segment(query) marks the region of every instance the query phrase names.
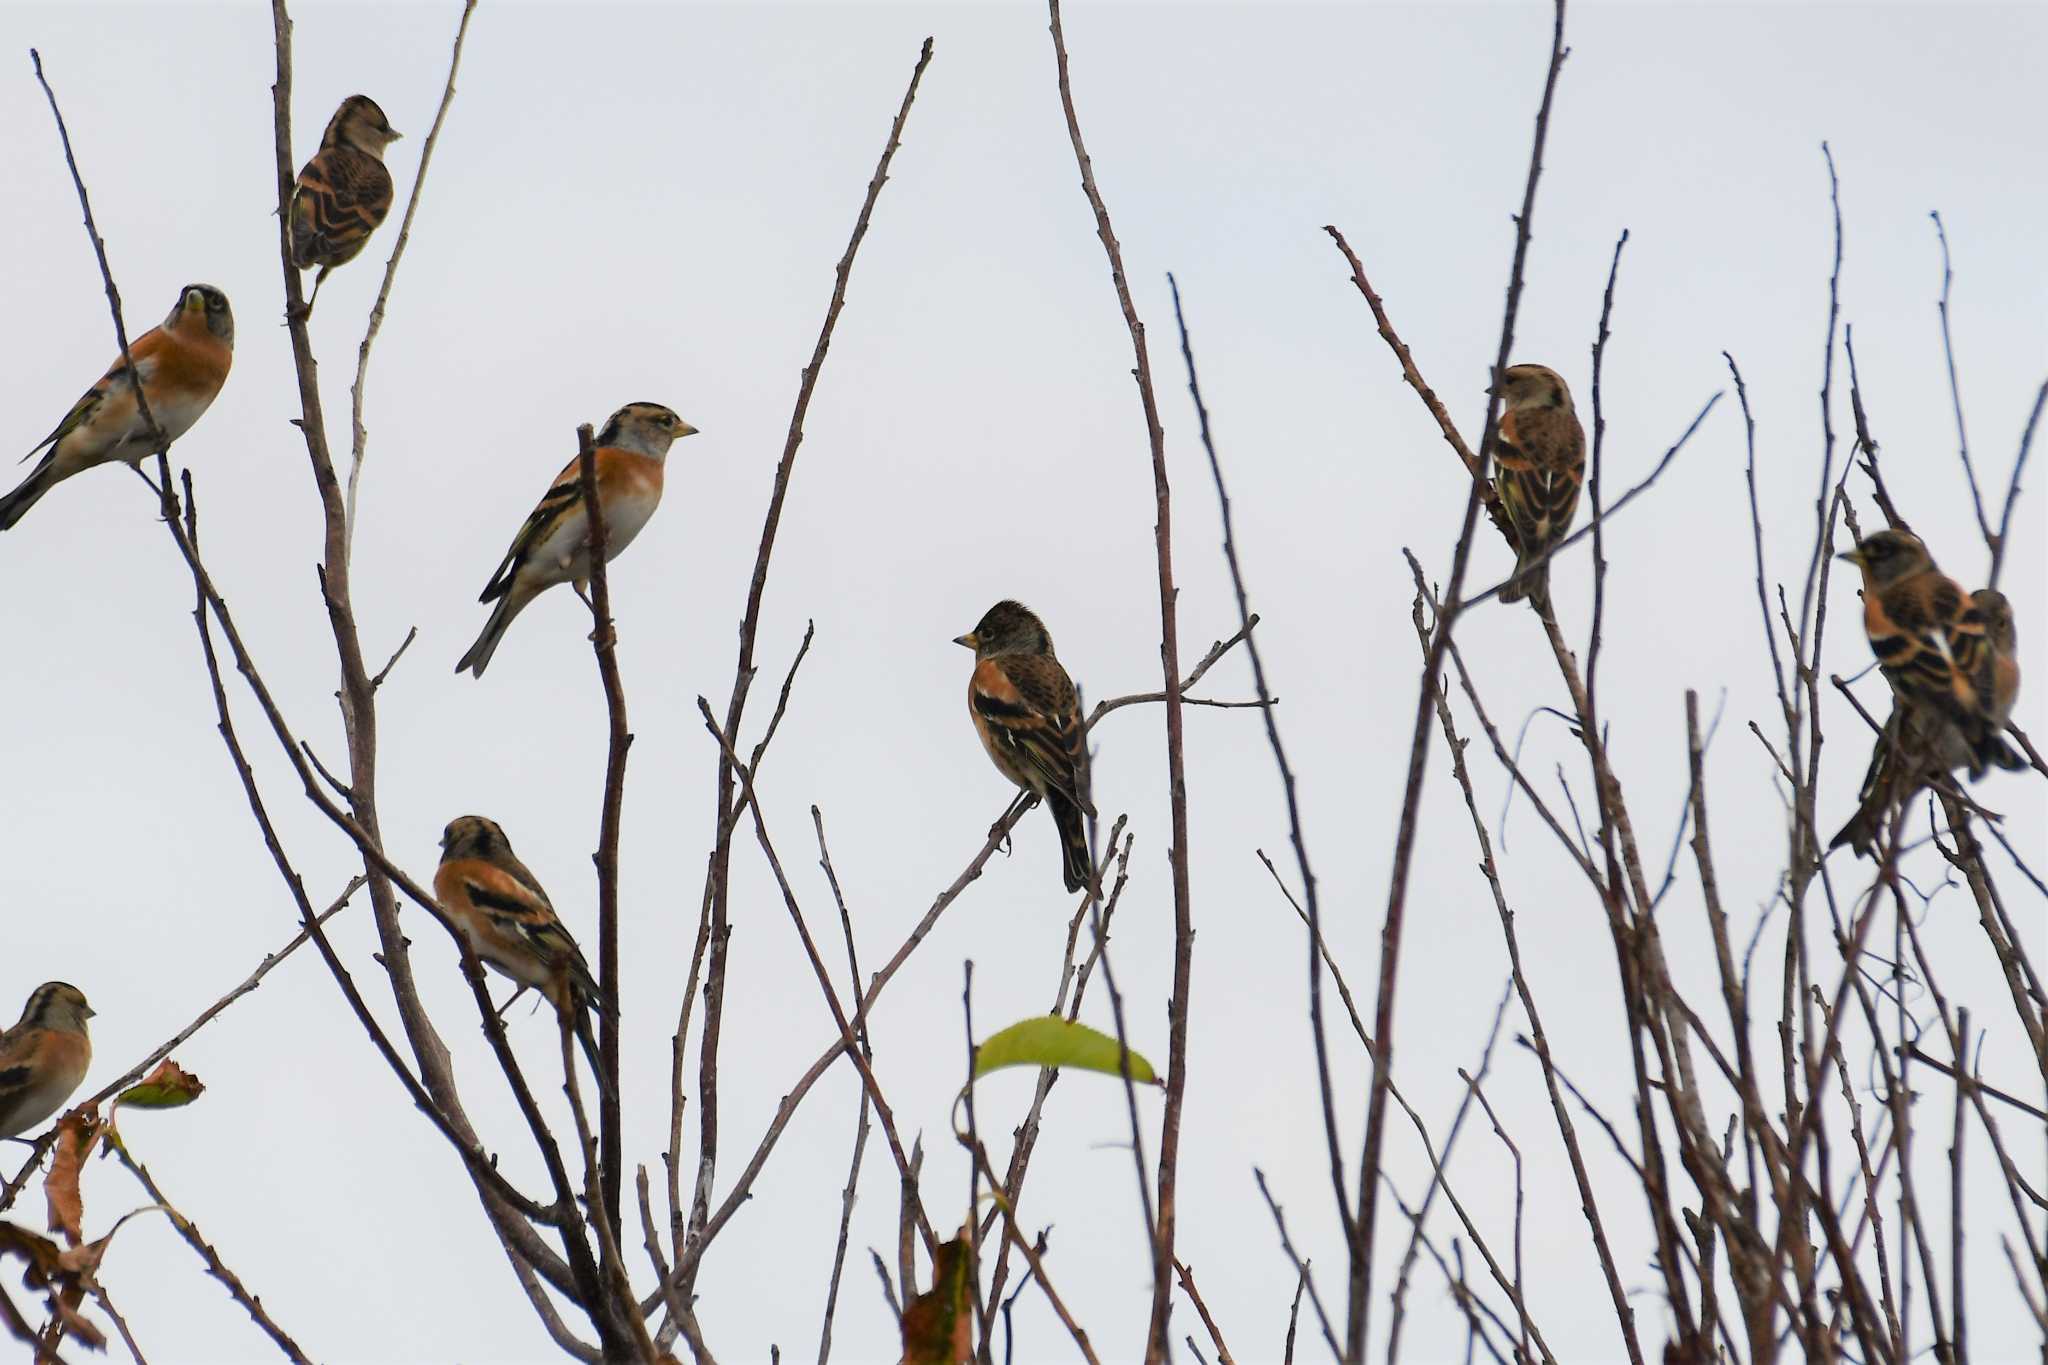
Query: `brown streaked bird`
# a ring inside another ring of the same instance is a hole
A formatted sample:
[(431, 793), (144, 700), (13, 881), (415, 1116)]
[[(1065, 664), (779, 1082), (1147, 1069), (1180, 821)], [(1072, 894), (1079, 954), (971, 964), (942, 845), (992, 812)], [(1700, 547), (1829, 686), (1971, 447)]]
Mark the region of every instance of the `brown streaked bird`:
[(1875, 745), (1860, 792), (1859, 808), (1829, 844), (1830, 849), (1849, 844), (1858, 856), (1873, 856), (1884, 816), (1895, 805), (1903, 810), (1929, 782), (1946, 773), (1969, 767), (1979, 759), (2011, 770), (2026, 767), (2025, 761), (1998, 735), (2013, 711), (2021, 677), (2016, 655), (2016, 627), (2010, 602), (2002, 592), (1987, 588), (1974, 593), (1948, 638), (1960, 670), (1969, 676), (1974, 697), (1983, 702), (1987, 733), (1975, 749), (1960, 727), (1944, 714), (1927, 707), (1896, 705)]
[(86, 1022), (94, 1013), (82, 992), (67, 983), (52, 980), (34, 989), (16, 1026), (0, 1032), (0, 1138), (19, 1136), (59, 1111), (84, 1080), (92, 1055)]
[(954, 639), (977, 655), (968, 690), (969, 711), (982, 743), (999, 772), (1019, 787), (1044, 799), (1060, 835), (1065, 888), (1074, 893), (1089, 886), (1092, 870), (1084, 817), (1096, 815), (1089, 793), (1089, 760), (1077, 689), (1056, 656), (1049, 633), (1036, 614), (1012, 599), (992, 606), (972, 631)]
[(232, 365), (234, 334), (233, 316), (225, 293), (209, 284), (188, 284), (163, 324), (134, 339), (128, 347), (134, 370), (118, 355), (107, 371), (73, 406), (56, 428), (28, 453), (48, 450), (26, 480), (0, 500), (0, 531), (12, 527), (51, 487), (89, 468), (118, 460), (137, 466), (157, 449), (138, 403), (136, 384), (139, 374), (141, 395), (167, 446), (182, 437), (208, 409), (223, 387)]
[(1500, 389), (1505, 408), (1497, 430), (1495, 487), (1518, 539), (1516, 573), (1498, 594), (1503, 603), (1532, 598), (1548, 610), (1548, 561), (1543, 557), (1569, 534), (1584, 477), (1585, 437), (1566, 383), (1553, 369), (1526, 363), (1505, 368)]
[(1883, 674), (1902, 703), (1926, 709), (1957, 727), (1970, 752), (1967, 768), (1974, 781), (1990, 762), (2006, 766), (2013, 755), (1997, 734), (2003, 720), (1993, 722), (1996, 695), (1978, 693), (1981, 681), (1995, 683), (1995, 647), (1987, 645), (1984, 611), (1954, 581), (1939, 570), (1925, 544), (1908, 531), (1889, 529), (1872, 534), (1838, 557), (1856, 564), (1862, 572), (1866, 635)]
[(328, 273), (357, 256), (388, 213), (393, 200), (393, 180), (382, 159), (386, 147), (403, 135), (392, 128), (380, 107), (366, 95), (354, 95), (343, 101), (325, 128), (318, 151), (299, 174), (291, 200), (289, 226), (291, 263), (299, 271), (319, 267), (312, 295), (304, 305), (308, 314)]
[(584, 958), (533, 875), (513, 853), (501, 827), (489, 818), (466, 814), (447, 824), (440, 844), (444, 854), (434, 876), (434, 890), (449, 923), (477, 958), (526, 988), (536, 989), (554, 1006), (564, 1026), (574, 1030), (600, 1083), (604, 1077), (589, 1014), (601, 1001), (601, 991)]
[[(572, 456), (521, 527), (479, 600), (497, 603), (480, 636), (456, 665), (457, 673), (467, 669), (480, 678), (512, 620), (543, 590), (570, 581), (581, 596), (589, 573), (588, 526), (578, 458)], [(595, 439), (596, 482), (606, 525), (606, 563), (617, 557), (636, 537), (656, 510), (662, 495), (665, 462), (671, 443), (698, 430), (666, 407), (651, 403), (631, 403), (615, 412)]]

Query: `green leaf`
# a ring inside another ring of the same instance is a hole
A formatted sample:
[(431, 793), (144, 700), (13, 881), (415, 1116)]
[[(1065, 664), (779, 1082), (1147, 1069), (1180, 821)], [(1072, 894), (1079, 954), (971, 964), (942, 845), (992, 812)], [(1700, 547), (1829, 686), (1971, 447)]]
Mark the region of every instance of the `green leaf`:
[[(1003, 1067), (1020, 1066), (1077, 1068), (1115, 1076), (1122, 1075), (1118, 1040), (1090, 1027), (1053, 1015), (1029, 1018), (1001, 1030), (984, 1041), (977, 1050), (974, 1069), (975, 1079)], [(1159, 1079), (1152, 1065), (1134, 1049), (1127, 1053), (1130, 1077), (1135, 1082), (1158, 1085)]]
[(114, 1105), (151, 1109), (177, 1108), (189, 1104), (204, 1092), (204, 1086), (197, 1078), (167, 1059), (140, 1082), (115, 1097)]

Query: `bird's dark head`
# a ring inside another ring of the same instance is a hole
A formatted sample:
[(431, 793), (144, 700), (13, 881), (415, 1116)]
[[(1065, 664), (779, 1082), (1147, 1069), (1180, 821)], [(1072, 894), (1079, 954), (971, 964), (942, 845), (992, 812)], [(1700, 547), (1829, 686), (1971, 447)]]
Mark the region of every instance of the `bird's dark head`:
[(978, 659), (1007, 654), (1054, 654), (1053, 644), (1045, 625), (1032, 611), (1014, 600), (1003, 600), (991, 607), (970, 633), (955, 638), (954, 642), (974, 650)]
[(488, 818), (476, 815), (463, 815), (449, 822), (442, 837), (443, 862), (458, 859), (489, 859), (496, 855), (510, 853), (509, 842), (500, 826)]
[(1876, 532), (1860, 541), (1854, 549), (1840, 553), (1837, 557), (1855, 564), (1862, 569), (1868, 584), (1880, 588), (1934, 568), (1934, 563), (1926, 546), (1918, 537), (1903, 529), (1888, 529)]
[(231, 348), (234, 341), (234, 322), (227, 295), (217, 287), (203, 283), (191, 283), (182, 288), (179, 300), (163, 324), (166, 332), (201, 327)]

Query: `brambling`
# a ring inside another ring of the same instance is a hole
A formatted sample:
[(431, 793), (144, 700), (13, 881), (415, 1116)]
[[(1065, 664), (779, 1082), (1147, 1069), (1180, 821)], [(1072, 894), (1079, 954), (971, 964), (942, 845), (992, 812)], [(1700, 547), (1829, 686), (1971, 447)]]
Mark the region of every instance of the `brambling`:
[(513, 853), (501, 827), (483, 816), (458, 816), (446, 826), (441, 842), (443, 854), (434, 878), (433, 888), (450, 924), (477, 958), (526, 988), (537, 989), (552, 1004), (565, 1025), (574, 1029), (596, 1076), (603, 1077), (588, 1012), (602, 999), (600, 989), (579, 949), (532, 874)]
[(292, 196), (289, 219), (291, 264), (298, 270), (320, 267), (306, 309), (310, 312), (322, 282), (333, 269), (355, 258), (387, 215), (393, 200), (393, 180), (382, 159), (385, 148), (403, 135), (391, 128), (381, 108), (367, 96), (355, 95), (343, 101), (327, 125), (318, 151), (300, 172)]
[[(542, 591), (568, 581), (582, 597), (589, 570), (588, 532), (578, 458), (571, 458), (523, 524), (479, 600), (498, 603), (479, 637), (455, 666), (480, 678), (512, 620)], [(606, 563), (621, 554), (651, 518), (662, 496), (665, 458), (673, 441), (698, 431), (667, 408), (653, 403), (630, 403), (613, 414), (596, 438), (596, 479), (606, 527)]]
[(1044, 799), (1060, 834), (1065, 888), (1073, 893), (1087, 887), (1092, 870), (1084, 818), (1096, 813), (1089, 794), (1089, 762), (1077, 688), (1056, 656), (1043, 621), (1023, 605), (1007, 599), (991, 607), (972, 631), (953, 640), (977, 655), (968, 690), (969, 709), (975, 728), (996, 768), (1015, 785)]
[(163, 324), (134, 339), (129, 348), (135, 375), (120, 357), (76, 403), (58, 426), (28, 453), (47, 452), (27, 479), (0, 501), (0, 531), (10, 528), (54, 485), (86, 469), (119, 459), (135, 466), (156, 450), (136, 399), (136, 373), (140, 376), (141, 392), (167, 446), (184, 435), (215, 400), (227, 377), (232, 363), (234, 328), (229, 302), (222, 291), (207, 284), (189, 284)]
[(1860, 807), (1829, 845), (1830, 849), (1849, 843), (1858, 856), (1872, 856), (1884, 813), (1895, 803), (1903, 809), (1935, 777), (1982, 761), (2013, 770), (2025, 766), (2024, 761), (1999, 735), (2016, 702), (2020, 676), (2016, 653), (2016, 628), (2010, 603), (2003, 593), (1986, 588), (1972, 594), (1948, 640), (1959, 670), (1969, 676), (1974, 695), (1983, 705), (1985, 732), (1975, 745), (1946, 714), (1925, 706), (1896, 705), (1876, 743), (1860, 793)]
[[(1875, 532), (1838, 557), (1856, 564), (1862, 573), (1866, 633), (1882, 672), (1902, 704), (1925, 709), (1957, 727), (1969, 751), (1967, 766), (1972, 780), (1981, 777), (1988, 763), (2010, 766), (2018, 760), (1996, 735), (2004, 720), (1992, 720), (1996, 702), (1997, 647), (1989, 639), (1985, 610), (1937, 567), (1923, 542), (1909, 532), (1892, 529)], [(2012, 638), (2009, 607), (2004, 614), (2007, 637)]]
[(94, 1013), (77, 987), (52, 980), (34, 989), (16, 1026), (0, 1031), (0, 1139), (20, 1135), (57, 1112), (84, 1080), (92, 1057), (86, 1022)]
[(1541, 365), (1515, 365), (1505, 369), (1500, 391), (1505, 408), (1497, 429), (1495, 487), (1517, 537), (1517, 573), (1498, 594), (1503, 603), (1533, 597), (1542, 605), (1548, 598), (1548, 561), (1541, 558), (1570, 532), (1585, 472), (1585, 436), (1564, 380), (1555, 371)]

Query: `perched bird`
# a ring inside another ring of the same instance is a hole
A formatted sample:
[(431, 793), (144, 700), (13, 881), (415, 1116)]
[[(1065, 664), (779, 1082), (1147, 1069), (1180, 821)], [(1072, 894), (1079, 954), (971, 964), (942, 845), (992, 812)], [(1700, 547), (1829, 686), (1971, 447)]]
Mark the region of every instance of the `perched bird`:
[(78, 988), (55, 980), (35, 988), (16, 1026), (0, 1032), (0, 1139), (20, 1135), (58, 1111), (84, 1080), (92, 1054), (85, 1021), (95, 1014)]
[[(571, 458), (523, 524), (479, 600), (498, 603), (479, 637), (456, 665), (457, 673), (467, 669), (480, 678), (511, 621), (541, 592), (562, 582), (572, 582), (580, 596), (589, 572), (588, 532), (578, 458)], [(697, 430), (663, 405), (632, 402), (614, 413), (596, 438), (596, 479), (606, 527), (606, 562), (621, 554), (650, 519), (661, 499), (665, 458), (672, 442)]]
[[(1907, 530), (1890, 529), (1873, 533), (1840, 557), (1858, 565), (1862, 573), (1866, 633), (1881, 670), (1902, 704), (1925, 709), (1956, 727), (1969, 751), (1967, 767), (1974, 781), (1990, 763), (2014, 767), (2019, 761), (1997, 735), (2004, 719), (1996, 719), (1997, 649), (1989, 639), (1984, 608), (1937, 568), (1925, 544)], [(2004, 614), (2007, 637), (2012, 638), (2009, 606)]]
[(1517, 573), (1498, 594), (1503, 603), (1534, 597), (1541, 606), (1548, 598), (1548, 561), (1542, 557), (1568, 535), (1585, 473), (1585, 436), (1564, 380), (1554, 371), (1541, 365), (1517, 365), (1506, 368), (1500, 390), (1505, 407), (1497, 432), (1495, 487), (1517, 537)]
[(1873, 856), (1885, 812), (1908, 805), (1930, 780), (1978, 761), (1980, 748), (1983, 760), (2007, 768), (2025, 767), (2024, 762), (1997, 733), (2009, 719), (2018, 694), (2020, 671), (2016, 656), (2016, 628), (2010, 603), (2003, 593), (1987, 588), (1974, 592), (1948, 638), (1960, 670), (1969, 676), (1975, 698), (1989, 703), (1983, 708), (1988, 732), (1977, 748), (1944, 711), (1898, 703), (1875, 743), (1856, 812), (1831, 841), (1829, 848), (1850, 844), (1858, 856)]
[(135, 371), (119, 356), (102, 378), (80, 398), (57, 427), (28, 453), (48, 450), (27, 479), (0, 501), (0, 531), (11, 527), (54, 485), (90, 467), (120, 459), (136, 466), (157, 449), (136, 399), (136, 375), (140, 376), (142, 397), (167, 446), (184, 435), (212, 404), (228, 376), (233, 356), (234, 326), (227, 296), (209, 284), (188, 284), (165, 322), (133, 340), (129, 348)]
[(2012, 770), (2026, 766), (2022, 759), (1996, 738), (2012, 715), (2020, 682), (2020, 670), (2016, 655), (2016, 625), (2010, 600), (1996, 589), (1984, 588), (1973, 593), (1962, 619), (1962, 629), (1950, 639), (1960, 669), (1968, 675), (1979, 706), (1997, 745), (2005, 751), (2003, 755), (1991, 755), (1991, 761)]
[(306, 308), (309, 313), (323, 280), (333, 269), (355, 258), (387, 215), (393, 201), (393, 180), (382, 159), (385, 148), (403, 135), (390, 126), (381, 108), (367, 96), (355, 95), (343, 101), (323, 132), (319, 150), (300, 172), (292, 196), (289, 221), (291, 263), (297, 269), (320, 268)]
[(596, 1076), (603, 1078), (589, 1014), (602, 998), (599, 987), (579, 949), (532, 874), (513, 853), (501, 827), (485, 817), (461, 815), (446, 826), (441, 842), (442, 858), (434, 878), (434, 891), (450, 923), (477, 958), (525, 987), (539, 990), (554, 1006), (565, 1025), (574, 1029)]
[(976, 652), (968, 693), (969, 710), (978, 734), (997, 769), (1014, 784), (1045, 799), (1062, 841), (1063, 876), (1069, 893), (1088, 886), (1092, 870), (1084, 817), (1096, 814), (1089, 793), (1089, 761), (1077, 690), (1055, 653), (1052, 641), (1042, 621), (1023, 605), (1007, 599), (991, 607), (972, 631), (953, 641)]

